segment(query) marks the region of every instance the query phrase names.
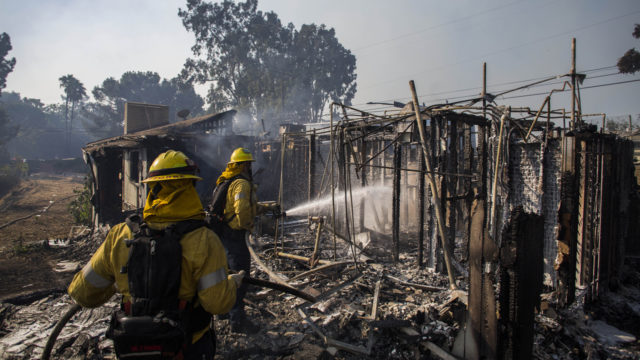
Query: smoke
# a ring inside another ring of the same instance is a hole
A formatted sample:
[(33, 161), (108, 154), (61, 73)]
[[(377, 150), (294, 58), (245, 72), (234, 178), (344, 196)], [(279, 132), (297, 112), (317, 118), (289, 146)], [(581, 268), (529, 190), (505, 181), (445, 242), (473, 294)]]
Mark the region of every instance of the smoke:
[[(390, 223), (390, 205), (392, 201), (392, 188), (388, 186), (375, 185), (362, 187), (347, 192), (347, 204), (349, 214), (351, 214), (351, 208), (353, 203), (353, 216), (349, 216), (350, 220), (357, 224), (360, 223), (361, 217), (365, 227), (373, 229), (379, 232), (385, 232), (386, 224)], [(345, 191), (335, 192), (335, 197), (329, 195), (319, 199), (298, 205), (286, 211), (288, 216), (305, 216), (309, 215), (313, 216), (322, 215), (327, 216), (331, 215), (335, 203), (336, 217), (340, 223), (344, 219), (345, 199)]]
[(241, 110), (236, 113), (233, 123), (233, 132), (238, 135), (255, 136), (258, 134), (258, 123), (253, 115), (250, 112)]

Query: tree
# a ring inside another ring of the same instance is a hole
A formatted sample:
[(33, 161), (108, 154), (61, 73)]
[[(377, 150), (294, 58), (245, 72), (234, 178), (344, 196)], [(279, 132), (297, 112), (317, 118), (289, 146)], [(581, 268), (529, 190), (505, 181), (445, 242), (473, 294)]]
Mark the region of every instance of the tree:
[[(9, 35), (3, 32), (0, 36), (0, 97), (3, 90), (6, 86), (6, 79), (9, 73), (12, 72), (16, 62), (16, 58), (4, 59), (12, 48)], [(18, 130), (17, 126), (10, 125), (10, 118), (4, 108), (0, 108), (0, 162), (3, 162), (9, 158), (6, 151), (6, 143), (14, 137)]]
[[(636, 49), (632, 48), (627, 51), (618, 61), (617, 65), (620, 72), (632, 74), (640, 70), (640, 52), (636, 51)], [(637, 39), (640, 38), (640, 24), (636, 24), (632, 35)]]
[[(63, 98), (65, 101), (65, 119), (67, 126), (67, 132), (71, 131), (76, 107), (83, 99), (87, 97), (86, 90), (83, 84), (71, 74), (69, 74), (59, 78), (60, 86), (64, 91), (65, 95)], [(71, 113), (69, 117), (69, 104), (71, 104)]]
[(6, 144), (16, 135), (18, 131), (18, 127), (10, 125), (10, 119), (7, 113), (4, 108), (0, 108), (0, 165), (8, 160), (8, 155), (6, 151)]
[(640, 114), (636, 114), (636, 119), (632, 121), (632, 115), (617, 116), (607, 117), (605, 123), (606, 130), (609, 132), (623, 132), (640, 128)]
[(211, 82), (207, 100), (217, 112), (231, 106), (249, 115), (255, 121), (265, 118), (294, 119), (304, 121), (318, 121), (329, 101), (337, 101), (349, 104), (355, 94), (355, 57), (339, 43), (335, 36), (335, 31), (322, 25), (303, 25), (298, 32), (292, 24), (283, 27), (276, 13), (257, 11), (257, 0), (248, 0), (236, 3), (228, 0), (218, 3), (208, 3), (201, 0), (187, 0), (187, 9), (180, 9), (179, 14), (186, 29), (194, 33), (196, 40), (192, 50), (195, 57), (187, 60), (181, 75), (185, 79), (197, 81), (201, 83)]
[[(64, 114), (64, 104), (45, 105), (38, 99), (21, 97), (19, 93), (7, 92), (2, 96), (2, 105), (11, 120), (11, 126), (16, 132), (7, 144), (8, 149), (12, 155), (30, 159), (48, 159), (81, 156), (80, 149), (89, 139), (82, 130), (76, 129), (71, 132), (67, 132)], [(68, 141), (52, 141), (52, 139), (60, 139), (64, 134)]]
[(5, 59), (9, 52), (12, 48), (10, 38), (8, 34), (2, 33), (0, 36), (0, 96), (2, 91), (6, 86), (6, 79), (9, 73), (12, 72), (14, 67), (16, 63), (16, 58)]
[(318, 121), (321, 117), (324, 109), (331, 101), (340, 101), (341, 96), (343, 103), (349, 104), (355, 95), (356, 90), (355, 59), (337, 40), (334, 29), (327, 29), (324, 25), (318, 26), (312, 24), (302, 26), (300, 31), (296, 32), (292, 50), (296, 63), (296, 77), (300, 82), (301, 91), (307, 98), (311, 106), (301, 111), (310, 111), (308, 118)]
[(97, 102), (84, 105), (84, 126), (90, 133), (105, 137), (122, 134), (125, 102), (142, 102), (152, 104), (169, 105), (170, 122), (175, 122), (177, 110), (188, 109), (192, 115), (201, 114), (204, 103), (203, 99), (196, 93), (191, 83), (183, 81), (177, 77), (169, 80), (163, 79), (155, 72), (125, 72), (118, 81), (111, 77), (104, 80), (100, 86), (96, 86), (91, 93)]

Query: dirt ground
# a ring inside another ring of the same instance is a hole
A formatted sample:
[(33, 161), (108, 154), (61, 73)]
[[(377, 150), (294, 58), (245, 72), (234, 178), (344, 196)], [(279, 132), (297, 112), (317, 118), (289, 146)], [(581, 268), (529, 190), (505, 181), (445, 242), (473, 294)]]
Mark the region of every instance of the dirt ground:
[(46, 240), (67, 238), (74, 221), (67, 208), (74, 197), (74, 190), (82, 189), (83, 175), (56, 176), (36, 174), (25, 180), (0, 200), (0, 300), (14, 297), (26, 293), (43, 290), (64, 289), (73, 273), (59, 273), (51, 270), (61, 257), (59, 249), (49, 248), (42, 245)]

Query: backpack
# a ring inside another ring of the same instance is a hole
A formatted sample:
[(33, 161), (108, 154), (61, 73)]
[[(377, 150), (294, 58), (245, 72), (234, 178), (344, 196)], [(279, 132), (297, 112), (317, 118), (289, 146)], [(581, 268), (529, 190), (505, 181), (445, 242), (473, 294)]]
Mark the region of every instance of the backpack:
[(222, 182), (216, 186), (213, 192), (211, 204), (208, 207), (207, 211), (208, 215), (205, 220), (208, 227), (218, 235), (222, 234), (223, 227), (227, 222), (224, 221), (224, 212), (228, 190), (232, 182), (239, 178), (246, 179), (241, 175), (237, 175)]
[(205, 225), (202, 220), (188, 220), (173, 224), (162, 230), (154, 230), (148, 227), (137, 213), (127, 218), (126, 222), (133, 234), (133, 239), (125, 241), (130, 250), (127, 263), (119, 272), (127, 274), (131, 300), (114, 313), (106, 335), (113, 340), (116, 354), (119, 358), (136, 359), (170, 359), (178, 356), (189, 342), (194, 331), (200, 330), (209, 324), (211, 317), (202, 307), (193, 308), (192, 302), (181, 301), (178, 297), (181, 275), (182, 251), (180, 241), (183, 235)]

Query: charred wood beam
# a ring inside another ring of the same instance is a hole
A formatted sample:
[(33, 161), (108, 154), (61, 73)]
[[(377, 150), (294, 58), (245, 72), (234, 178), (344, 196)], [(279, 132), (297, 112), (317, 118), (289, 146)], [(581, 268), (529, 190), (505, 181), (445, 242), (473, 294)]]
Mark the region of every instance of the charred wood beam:
[(393, 249), (393, 254), (394, 262), (398, 262), (399, 258), (400, 215), (400, 194), (401, 170), (402, 147), (400, 143), (395, 143), (394, 148), (394, 157), (393, 161), (394, 165), (393, 190), (392, 207), (392, 227)]
[(539, 215), (525, 213), (520, 205), (511, 212), (509, 223), (503, 230), (500, 252), (500, 282), (499, 311), (500, 317), (498, 359), (528, 359), (532, 358), (534, 331), (535, 308), (539, 306), (543, 280), (543, 270), (544, 218)]
[[(424, 240), (425, 209), (425, 178), (423, 174), (419, 174), (419, 179), (419, 222), (418, 245), (418, 267), (423, 267)], [(425, 167), (424, 150), (420, 147), (419, 156), (420, 171), (424, 173)]]
[(319, 221), (317, 225), (317, 227), (314, 246), (313, 252), (311, 256), (310, 264), (311, 268), (315, 266), (317, 262), (318, 252), (320, 244), (320, 239), (322, 231), (323, 223), (323, 221)]
[(341, 261), (337, 262), (332, 262), (315, 268), (301, 273), (296, 275), (288, 281), (292, 281), (303, 278), (312, 274), (315, 273), (326, 270), (331, 268), (336, 267), (343, 265), (351, 264), (353, 262), (351, 261)]
[(370, 355), (370, 351), (366, 348), (349, 344), (326, 336), (322, 331), (308, 316), (303, 309), (299, 308), (298, 307), (297, 312), (302, 318), (316, 333), (323, 341), (326, 345), (335, 347), (341, 350), (345, 350), (359, 355)]
[(563, 137), (562, 150), (561, 179), (560, 194), (561, 198), (560, 205), (558, 212), (558, 223), (559, 225), (557, 243), (558, 253), (555, 261), (554, 268), (557, 272), (558, 286), (557, 284), (558, 302), (561, 307), (567, 306), (573, 302), (575, 298), (575, 282), (577, 221), (576, 180), (577, 169), (576, 154), (576, 138), (572, 136)]
[[(445, 204), (444, 204), (446, 223), (447, 238), (446, 245), (450, 254), (454, 254), (456, 231), (457, 209), (455, 198), (458, 190), (457, 188), (458, 178), (443, 178), (445, 185), (443, 190), (446, 191)], [(445, 166), (446, 171), (453, 172), (458, 172), (458, 154), (459, 140), (457, 128), (457, 122), (446, 118), (447, 122), (447, 134), (448, 144), (447, 148)]]
[[(364, 197), (360, 199), (359, 210), (360, 217), (359, 218), (359, 230), (362, 232), (365, 228), (365, 199)], [(366, 158), (367, 150), (367, 142), (363, 138), (360, 143), (360, 158), (362, 162)], [(367, 186), (366, 175), (367, 169), (361, 167), (360, 181), (361, 181), (360, 185), (363, 187)]]
[[(428, 173), (427, 177), (432, 193), (434, 199), (438, 230), (442, 242), (446, 268), (449, 279), (450, 288), (456, 290), (457, 286), (454, 278), (454, 274), (451, 262), (451, 255), (448, 250), (445, 241), (446, 241), (442, 210), (440, 207), (440, 196), (441, 192), (438, 189), (432, 175)], [(426, 140), (426, 133), (423, 125), (422, 118), (414, 82), (411, 80), (409, 84), (412, 95), (413, 106), (419, 130), (422, 148), (425, 154), (425, 162), (427, 171), (431, 172), (431, 161), (429, 157), (429, 151)]]
[[(308, 264), (312, 263), (311, 262), (311, 258), (282, 252), (278, 252), (277, 255), (278, 256), (295, 260), (297, 260), (305, 262)], [(333, 262), (326, 260), (318, 259), (314, 262), (324, 265), (326, 264), (330, 264)]]
[(316, 160), (316, 136), (314, 131), (309, 137), (309, 144), (308, 177), (308, 199), (309, 203), (315, 196), (315, 181), (316, 175), (315, 177), (316, 168), (315, 170)]
[(394, 277), (390, 275), (384, 275), (384, 277), (389, 279), (398, 284), (404, 286), (412, 287), (418, 289), (426, 291), (443, 291), (448, 290), (445, 288), (432, 286), (414, 283), (404, 281), (398, 278)]

